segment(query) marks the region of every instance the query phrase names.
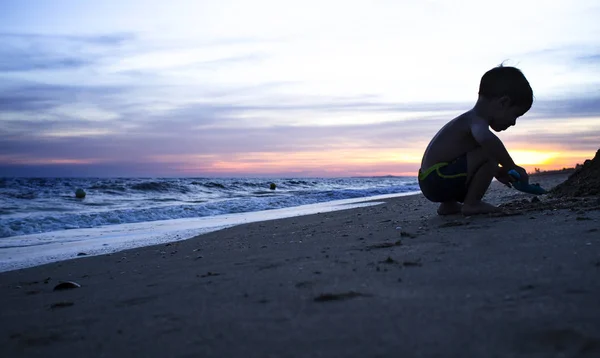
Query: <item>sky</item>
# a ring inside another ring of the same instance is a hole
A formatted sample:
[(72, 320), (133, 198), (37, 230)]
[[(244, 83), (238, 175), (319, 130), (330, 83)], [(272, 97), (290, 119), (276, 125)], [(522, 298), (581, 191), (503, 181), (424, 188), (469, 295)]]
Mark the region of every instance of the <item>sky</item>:
[(529, 170), (567, 168), (592, 157), (600, 146), (600, 20), (600, 2), (595, 0), (553, 1), (511, 0), (500, 1), (384, 0), (345, 1), (127, 0), (81, 1), (77, 0), (1, 0), (0, 5), (0, 176), (15, 176), (314, 177), (370, 175), (416, 175), (425, 147), (442, 125), (475, 105), (481, 75), (501, 63), (521, 68), (534, 89), (535, 101), (531, 110), (509, 130), (498, 134), (516, 162)]

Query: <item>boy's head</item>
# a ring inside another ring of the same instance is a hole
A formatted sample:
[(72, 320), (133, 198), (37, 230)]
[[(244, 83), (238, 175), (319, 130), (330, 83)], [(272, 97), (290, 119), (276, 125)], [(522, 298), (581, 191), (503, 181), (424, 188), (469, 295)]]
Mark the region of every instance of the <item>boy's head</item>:
[(531, 108), (533, 101), (533, 91), (528, 81), (521, 71), (514, 67), (506, 67), (501, 65), (486, 72), (481, 78), (479, 90), (479, 97), (485, 99), (489, 107), (490, 127), (496, 131), (504, 130), (516, 123), (516, 119), (524, 114)]

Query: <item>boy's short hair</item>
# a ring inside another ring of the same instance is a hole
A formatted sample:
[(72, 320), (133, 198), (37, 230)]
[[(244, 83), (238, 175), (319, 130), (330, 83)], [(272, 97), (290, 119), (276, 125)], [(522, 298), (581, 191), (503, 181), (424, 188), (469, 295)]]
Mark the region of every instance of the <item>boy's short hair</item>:
[(531, 108), (533, 101), (533, 91), (528, 81), (522, 72), (518, 68), (500, 65), (488, 71), (482, 76), (479, 89), (479, 95), (489, 99), (505, 96), (509, 97), (513, 106), (519, 106), (524, 108), (526, 113)]

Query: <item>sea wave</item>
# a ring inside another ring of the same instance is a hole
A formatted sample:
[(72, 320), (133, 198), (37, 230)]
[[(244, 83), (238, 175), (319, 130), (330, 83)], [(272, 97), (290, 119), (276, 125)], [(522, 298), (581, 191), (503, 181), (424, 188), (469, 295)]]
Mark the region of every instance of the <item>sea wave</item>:
[[(0, 189), (0, 237), (7, 237), (60, 230), (183, 218), (187, 218), (276, 209), (336, 200), (418, 191), (418, 184), (414, 178), (331, 178), (299, 179), (295, 178), (275, 179), (202, 179), (195, 178), (183, 179), (119, 179), (53, 178), (43, 179), (9, 178), (4, 180), (5, 187)], [(74, 190), (82, 187), (87, 193), (85, 199), (74, 198)], [(277, 185), (277, 190), (271, 190), (268, 185), (273, 182)]]

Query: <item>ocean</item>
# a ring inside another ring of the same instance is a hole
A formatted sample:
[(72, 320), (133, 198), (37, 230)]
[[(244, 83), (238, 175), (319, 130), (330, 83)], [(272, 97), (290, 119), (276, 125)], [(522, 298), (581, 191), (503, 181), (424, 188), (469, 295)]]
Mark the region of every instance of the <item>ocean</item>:
[[(0, 178), (0, 270), (22, 267), (68, 258), (83, 251), (87, 254), (98, 254), (162, 242), (188, 238), (198, 234), (242, 223), (324, 211), (339, 210), (373, 198), (404, 195), (420, 191), (415, 177), (389, 177), (321, 178), (272, 178), (268, 179), (246, 178), (14, 178)], [(82, 199), (76, 198), (76, 189), (83, 189), (87, 195)], [(271, 191), (271, 183), (275, 184), (275, 189)]]

